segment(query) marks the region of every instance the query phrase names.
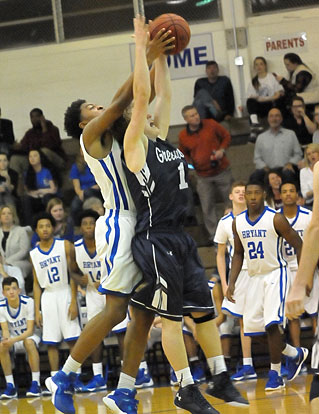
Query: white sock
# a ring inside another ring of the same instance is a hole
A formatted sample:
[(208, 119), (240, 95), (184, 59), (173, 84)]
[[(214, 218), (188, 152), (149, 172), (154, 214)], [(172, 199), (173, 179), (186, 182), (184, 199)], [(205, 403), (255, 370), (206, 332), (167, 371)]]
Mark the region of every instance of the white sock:
[(147, 364), (145, 360), (143, 362), (142, 360), (139, 366), (139, 369), (144, 369), (146, 372), (148, 369)]
[(207, 361), (209, 367), (212, 375), (217, 375), (221, 373), (222, 372), (227, 371), (227, 370), (225, 362), (224, 357), (223, 355), (218, 355), (220, 356), (212, 357), (208, 358)]
[(190, 362), (198, 361), (199, 360), (198, 356), (193, 356), (195, 357), (190, 357), (189, 359), (189, 363)]
[(133, 390), (135, 387), (135, 378), (132, 377), (126, 374), (121, 372), (118, 383), (117, 388), (123, 388)]
[(51, 371), (50, 373), (52, 378), (55, 374), (57, 374), (58, 371)]
[(98, 362), (100, 363), (92, 363), (92, 367), (94, 376), (99, 375), (101, 375), (103, 378), (103, 366), (102, 362)]
[(82, 373), (81, 366), (77, 369), (76, 373), (79, 375)]
[(243, 363), (244, 367), (246, 365), (253, 366), (253, 362), (252, 358), (243, 358)]
[(286, 344), (286, 346), (284, 350), (283, 349), (282, 354), (286, 355), (286, 356), (294, 358), (298, 356), (298, 352), (296, 348), (288, 344)]
[(277, 372), (280, 377), (281, 375), (281, 363), (276, 364), (272, 363), (271, 364), (271, 370), (273, 370)]
[(81, 366), (82, 364), (76, 361), (69, 355), (62, 369), (63, 372), (68, 375), (71, 371), (72, 372), (76, 373)]
[(258, 119), (257, 114), (251, 114), (250, 117), (250, 119), (253, 124), (257, 124), (259, 123)]
[(32, 381), (36, 381), (39, 385), (40, 383), (40, 372), (32, 372)]
[(14, 378), (13, 380), (13, 375), (11, 374), (12, 375), (5, 376), (6, 381), (7, 385), (9, 383), (13, 384), (14, 388), (15, 387)]
[(182, 388), (187, 386), (188, 385), (194, 384), (194, 381), (189, 367), (186, 367), (186, 368), (176, 371), (175, 372), (177, 379), (180, 384)]

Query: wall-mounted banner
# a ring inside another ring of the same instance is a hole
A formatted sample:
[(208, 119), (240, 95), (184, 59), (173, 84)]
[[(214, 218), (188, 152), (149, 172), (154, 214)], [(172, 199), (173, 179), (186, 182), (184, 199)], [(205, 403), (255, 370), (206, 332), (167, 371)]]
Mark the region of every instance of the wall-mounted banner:
[[(192, 35), (189, 43), (186, 49), (185, 49), (179, 54), (172, 56), (168, 56), (168, 64), (170, 68), (171, 79), (180, 79), (185, 78), (205, 76), (205, 66), (208, 60), (214, 60), (214, 55), (213, 38), (212, 33), (204, 33), (202, 34), (198, 34)], [(132, 72), (134, 68), (135, 52), (135, 44), (131, 43), (129, 46), (131, 65)]]
[(277, 35), (275, 36), (264, 37), (264, 48), (265, 54), (270, 55), (280, 55), (291, 52), (295, 53), (298, 52), (302, 52), (307, 51), (308, 47), (307, 38), (307, 32), (297, 32), (299, 33)]

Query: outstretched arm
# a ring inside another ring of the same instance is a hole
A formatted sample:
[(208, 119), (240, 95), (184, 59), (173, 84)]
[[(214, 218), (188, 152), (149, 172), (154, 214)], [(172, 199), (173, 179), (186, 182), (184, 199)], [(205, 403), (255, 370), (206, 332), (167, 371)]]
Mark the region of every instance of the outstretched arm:
[(135, 47), (135, 63), (133, 88), (134, 104), (131, 119), (126, 131), (124, 139), (124, 153), (126, 164), (129, 170), (133, 172), (139, 172), (145, 163), (146, 157), (147, 140), (144, 134), (144, 130), (147, 114), (148, 105), (151, 91), (150, 78), (146, 56), (146, 49), (148, 38), (147, 26), (145, 23), (145, 17), (137, 16), (134, 20), (136, 49)]

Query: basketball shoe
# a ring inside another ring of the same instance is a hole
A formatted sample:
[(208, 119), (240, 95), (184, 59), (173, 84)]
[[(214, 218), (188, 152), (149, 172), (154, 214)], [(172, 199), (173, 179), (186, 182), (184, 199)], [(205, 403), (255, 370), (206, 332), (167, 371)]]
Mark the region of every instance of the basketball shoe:
[(119, 388), (109, 394), (102, 399), (107, 408), (109, 408), (113, 413), (118, 414), (137, 414), (137, 410), (138, 402), (135, 398), (136, 390), (132, 390), (123, 388)]
[(106, 382), (102, 375), (98, 374), (99, 375), (95, 375), (89, 382), (89, 383), (84, 386), (83, 387), (83, 392), (93, 392), (102, 391), (107, 389)]
[(265, 387), (265, 391), (274, 391), (279, 390), (286, 387), (282, 377), (278, 375), (278, 373), (274, 370), (270, 370), (269, 373), (269, 378), (267, 382)]
[(257, 375), (253, 366), (249, 365), (243, 365), (236, 373), (231, 376), (231, 380), (236, 381), (240, 381), (252, 379), (256, 379), (257, 377)]
[(41, 395), (41, 389), (37, 381), (32, 381), (30, 389), (26, 392), (26, 397), (40, 397)]
[(298, 354), (295, 358), (288, 357), (288, 370), (287, 381), (291, 381), (296, 378), (300, 371), (304, 362), (307, 358), (309, 352), (308, 349), (301, 347), (296, 347)]
[(51, 400), (54, 406), (60, 411), (65, 414), (75, 414), (75, 410), (72, 395), (74, 391), (73, 384), (76, 380), (77, 374), (72, 372), (67, 375), (62, 371), (58, 371), (53, 377), (49, 377), (45, 380), (45, 384), (48, 389), (52, 394)]
[(137, 388), (141, 388), (152, 387), (154, 384), (153, 380), (148, 370), (148, 369), (143, 368), (139, 368), (138, 373), (136, 378), (135, 387)]
[(10, 399), (17, 398), (17, 390), (12, 383), (8, 383), (6, 388), (2, 394), (0, 395), (0, 399)]
[(191, 412), (193, 414), (219, 414), (219, 412), (213, 408), (207, 400), (203, 396), (200, 392), (196, 384), (191, 384), (182, 388), (180, 387), (175, 397), (174, 404), (178, 407)]
[(205, 392), (212, 396), (223, 400), (227, 403), (233, 406), (248, 406), (249, 404), (247, 400), (243, 397), (242, 397), (240, 393), (235, 387), (232, 383), (228, 374), (225, 370), (221, 373), (213, 376), (211, 381), (208, 386)]

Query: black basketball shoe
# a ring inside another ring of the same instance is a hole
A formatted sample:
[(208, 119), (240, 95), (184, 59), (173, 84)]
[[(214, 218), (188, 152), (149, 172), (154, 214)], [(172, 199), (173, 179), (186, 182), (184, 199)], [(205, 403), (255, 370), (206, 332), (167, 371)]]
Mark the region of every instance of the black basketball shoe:
[(193, 414), (219, 414), (219, 412), (213, 408), (200, 392), (198, 388), (194, 383), (183, 388), (180, 387), (175, 397), (174, 404), (178, 407), (189, 411)]
[(208, 387), (205, 392), (212, 396), (223, 400), (227, 403), (233, 406), (248, 406), (249, 402), (245, 398), (241, 396), (240, 392), (236, 389), (229, 377), (228, 373), (225, 371), (221, 373), (212, 377), (212, 381), (208, 383)]

